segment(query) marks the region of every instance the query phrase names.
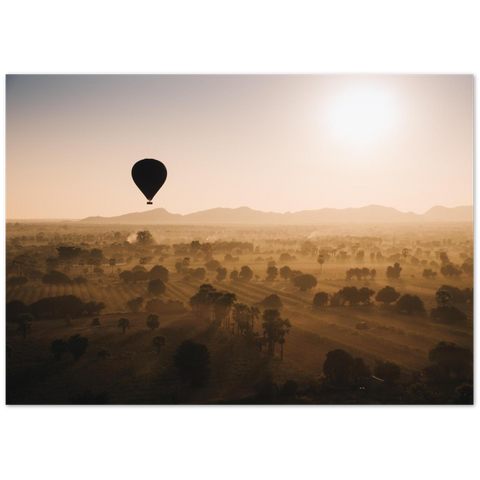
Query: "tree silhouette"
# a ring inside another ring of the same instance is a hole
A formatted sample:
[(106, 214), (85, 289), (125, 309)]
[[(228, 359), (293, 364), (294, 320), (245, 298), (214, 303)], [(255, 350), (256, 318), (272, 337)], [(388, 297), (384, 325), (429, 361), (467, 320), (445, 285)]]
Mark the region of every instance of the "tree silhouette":
[(387, 278), (396, 279), (398, 279), (400, 277), (400, 273), (402, 270), (402, 268), (399, 263), (396, 263), (392, 266), (388, 266), (387, 269), (386, 274)]
[(291, 277), (292, 271), (290, 267), (286, 266), (282, 267), (279, 271), (280, 273), (280, 277), (284, 279), (285, 280), (289, 280)]
[(380, 302), (386, 305), (390, 305), (392, 303), (396, 302), (400, 296), (400, 293), (396, 291), (394, 287), (391, 287), (387, 285), (377, 293), (376, 298), (375, 296), (376, 301)]
[(27, 313), (23, 313), (18, 316), (17, 320), (19, 325), (19, 329), (22, 331), (23, 339), (27, 338), (26, 337), (27, 331), (31, 328), (34, 318), (31, 314)]
[(114, 258), (110, 258), (109, 260), (109, 264), (111, 267), (111, 274), (113, 275), (114, 268), (116, 265), (116, 259)]
[(195, 342), (191, 340), (184, 340), (178, 347), (174, 356), (174, 364), (177, 369), (180, 378), (184, 381), (196, 386), (202, 386), (206, 384), (210, 376), (211, 372), (210, 368), (211, 362), (210, 352), (206, 345)]
[(120, 318), (118, 324), (118, 328), (122, 328), (122, 333), (125, 333), (125, 330), (130, 328), (130, 322), (128, 319), (124, 318)]
[(283, 304), (280, 298), (277, 294), (271, 294), (264, 298), (261, 303), (261, 306), (265, 308), (274, 309), (282, 308)]
[(146, 320), (147, 327), (151, 330), (153, 331), (154, 329), (159, 328), (159, 315), (155, 314), (149, 314)]
[(227, 269), (222, 267), (221, 267), (217, 269), (217, 273), (216, 280), (220, 282), (224, 280), (226, 278), (227, 274)]
[(103, 360), (106, 360), (107, 356), (109, 356), (111, 355), (107, 348), (102, 348), (97, 352), (97, 356)]
[(63, 354), (69, 352), (69, 346), (67, 342), (62, 339), (56, 339), (51, 342), (50, 350), (54, 356), (54, 357), (56, 361), (60, 361), (62, 357)]
[(70, 337), (68, 341), (68, 347), (70, 352), (73, 356), (75, 361), (78, 361), (86, 352), (88, 347), (88, 343), (89, 343), (87, 338), (80, 335), (81, 334), (77, 334)]
[(152, 234), (148, 231), (138, 231), (136, 235), (136, 240), (138, 244), (143, 245), (149, 245), (153, 243), (154, 241)]
[(374, 370), (374, 375), (379, 378), (383, 379), (386, 382), (390, 383), (394, 383), (400, 378), (401, 374), (401, 370), (398, 364), (390, 361), (381, 362), (383, 361), (377, 361), (376, 366)]
[(153, 279), (155, 280), (150, 280), (147, 287), (148, 293), (155, 295), (160, 295), (166, 292), (166, 287), (162, 280), (158, 279)]
[(263, 321), (262, 325), (264, 336), (267, 342), (267, 352), (270, 356), (274, 356), (275, 352), (275, 344), (281, 340), (281, 359), (283, 359), (283, 351), (284, 337), (289, 331), (291, 325), (288, 319), (281, 319), (279, 310), (273, 309), (264, 310), (263, 317), (262, 315)]
[(321, 272), (322, 271), (323, 265), (325, 261), (324, 255), (323, 254), (319, 254), (321, 255), (318, 255), (317, 259), (317, 263), (319, 263), (320, 267)]
[(326, 355), (326, 359), (323, 365), (323, 372), (327, 380), (332, 383), (341, 385), (346, 384), (351, 380), (355, 363), (353, 358), (347, 351), (340, 349), (329, 351)]
[(324, 307), (328, 305), (329, 297), (328, 293), (324, 292), (317, 292), (314, 297), (313, 300), (313, 305), (316, 307)]
[(452, 302), (452, 295), (449, 291), (443, 290), (437, 290), (435, 298), (437, 303), (439, 307), (445, 307)]
[(253, 277), (253, 271), (247, 266), (242, 266), (240, 272), (238, 276), (239, 279), (246, 282), (250, 281)]
[(398, 300), (395, 306), (395, 311), (400, 312), (398, 313), (415, 314), (424, 315), (425, 313), (424, 303), (417, 295), (405, 294)]
[(448, 378), (452, 377), (458, 380), (467, 378), (472, 374), (473, 356), (470, 349), (456, 346), (455, 343), (443, 341), (441, 342), (429, 352), (429, 360)]
[(137, 297), (137, 298), (129, 300), (126, 304), (129, 309), (134, 313), (137, 313), (140, 309), (143, 303), (143, 298), (141, 297)]
[(304, 274), (294, 277), (292, 281), (295, 287), (299, 288), (300, 291), (304, 292), (308, 289), (314, 288), (317, 284), (317, 281), (315, 277), (309, 274)]
[(158, 335), (154, 337), (152, 341), (153, 345), (157, 348), (157, 354), (159, 354), (162, 346), (164, 346), (166, 342), (166, 338), (167, 337)]
[(267, 269), (267, 275), (266, 280), (269, 281), (274, 281), (275, 279), (278, 275), (278, 268), (274, 266), (269, 266)]

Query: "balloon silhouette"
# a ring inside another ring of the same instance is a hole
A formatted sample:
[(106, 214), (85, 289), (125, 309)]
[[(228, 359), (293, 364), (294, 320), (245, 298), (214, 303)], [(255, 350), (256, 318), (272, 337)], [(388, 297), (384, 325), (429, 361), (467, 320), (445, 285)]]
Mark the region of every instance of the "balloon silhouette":
[(152, 200), (156, 194), (163, 185), (167, 177), (167, 171), (165, 165), (160, 161), (153, 159), (144, 159), (136, 162), (132, 169), (132, 177), (135, 183), (148, 200), (147, 204), (149, 205), (153, 204)]

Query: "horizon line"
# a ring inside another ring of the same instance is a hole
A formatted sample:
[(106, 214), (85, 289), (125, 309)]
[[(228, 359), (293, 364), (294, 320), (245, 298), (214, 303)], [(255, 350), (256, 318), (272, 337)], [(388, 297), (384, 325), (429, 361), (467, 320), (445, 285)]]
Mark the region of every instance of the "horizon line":
[(225, 209), (236, 210), (244, 208), (254, 211), (268, 214), (270, 213), (283, 215), (288, 214), (295, 214), (303, 212), (325, 210), (339, 210), (358, 209), (372, 207), (392, 208), (401, 213), (407, 214), (412, 213), (418, 215), (423, 215), (432, 209), (438, 207), (451, 209), (463, 207), (474, 207), (474, 205), (459, 205), (452, 207), (446, 207), (442, 205), (433, 205), (422, 213), (417, 213), (412, 210), (408, 211), (402, 211), (395, 207), (388, 206), (377, 204), (369, 204), (357, 207), (346, 207), (342, 208), (334, 207), (325, 207), (299, 210), (294, 212), (288, 211), (284, 212), (268, 211), (257, 209), (244, 205), (237, 207), (212, 207), (204, 210), (200, 210), (183, 214), (171, 212), (164, 207), (156, 207), (152, 209), (148, 209), (143, 211), (135, 211), (111, 216), (91, 215), (81, 218), (51, 218), (47, 217), (29, 218), (6, 218), (4, 222), (25, 221), (51, 221), (57, 222), (68, 221), (72, 222), (79, 221), (89, 218), (113, 218), (131, 214), (140, 214), (150, 212), (155, 210), (162, 209), (173, 215), (187, 216), (192, 214), (205, 212), (217, 209)]

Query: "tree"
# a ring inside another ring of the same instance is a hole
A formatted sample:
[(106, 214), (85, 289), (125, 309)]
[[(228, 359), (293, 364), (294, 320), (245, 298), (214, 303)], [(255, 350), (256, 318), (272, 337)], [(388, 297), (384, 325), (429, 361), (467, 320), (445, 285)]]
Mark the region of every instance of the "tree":
[(328, 305), (329, 297), (328, 293), (322, 291), (316, 293), (313, 299), (313, 305), (316, 307), (324, 307)]
[(42, 278), (42, 282), (46, 284), (58, 285), (67, 284), (71, 284), (72, 282), (70, 278), (65, 274), (61, 272), (54, 270), (53, 270), (49, 273), (45, 274)]
[(56, 361), (60, 361), (62, 357), (63, 354), (69, 352), (69, 345), (67, 342), (62, 339), (56, 339), (51, 342), (50, 350), (54, 356), (54, 357)]
[(100, 321), (98, 317), (97, 318), (93, 318), (92, 321), (91, 326), (100, 326)]
[(370, 289), (366, 287), (363, 287), (358, 290), (358, 296), (359, 302), (364, 304), (365, 305), (370, 305), (371, 297), (375, 294), (374, 290)]
[(356, 306), (360, 301), (359, 290), (354, 286), (346, 286), (337, 292), (339, 296), (342, 307), (347, 301), (350, 306)]
[(96, 315), (100, 314), (100, 311), (106, 308), (106, 306), (104, 302), (99, 302), (91, 301), (84, 304), (84, 309), (90, 317), (92, 315)]
[(401, 374), (401, 370), (399, 365), (393, 362), (389, 361), (377, 361), (376, 366), (374, 370), (374, 375), (379, 378), (383, 379), (386, 383), (394, 383), (400, 378)]
[(264, 298), (262, 302), (261, 301), (261, 306), (265, 308), (275, 309), (282, 308), (283, 304), (280, 298), (277, 294), (271, 294)]
[(359, 358), (354, 358), (354, 361), (352, 371), (352, 381), (356, 384), (361, 384), (367, 378), (371, 377), (371, 372), (369, 367), (365, 363), (363, 359), (358, 357)]
[(329, 351), (326, 355), (326, 359), (323, 365), (323, 372), (326, 378), (330, 383), (342, 385), (350, 383), (352, 376), (355, 363), (353, 358), (347, 351), (340, 349), (335, 349), (337, 350)]
[(148, 273), (148, 277), (152, 280), (154, 280), (158, 279), (165, 283), (168, 283), (169, 279), (169, 270), (163, 266), (161, 265), (154, 265)]
[(397, 302), (395, 306), (395, 310), (400, 313), (405, 313), (410, 315), (415, 313), (421, 315), (425, 314), (424, 302), (416, 295), (406, 294), (402, 296)]
[(106, 360), (107, 356), (109, 356), (111, 355), (107, 348), (102, 348), (97, 352), (97, 356), (103, 360)]
[(6, 286), (14, 288), (18, 286), (22, 286), (26, 284), (29, 280), (27, 277), (23, 276), (19, 276), (17, 277), (12, 277), (6, 280)]
[(138, 244), (143, 245), (149, 245), (153, 243), (154, 241), (152, 234), (148, 231), (138, 231), (136, 235), (136, 240)]
[(239, 274), (240, 273), (236, 270), (233, 270), (230, 274), (230, 279), (234, 281), (238, 280)]
[(429, 278), (434, 278), (437, 276), (437, 272), (435, 272), (431, 269), (424, 269), (422, 275), (424, 278), (431, 279)]
[(220, 282), (224, 280), (226, 278), (227, 274), (227, 269), (221, 267), (217, 269), (217, 273), (216, 280)]
[(130, 322), (128, 319), (124, 318), (120, 318), (118, 324), (118, 328), (122, 328), (122, 333), (125, 333), (125, 330), (130, 328)]
[(6, 317), (7, 321), (16, 321), (18, 316), (23, 313), (29, 313), (29, 307), (23, 302), (19, 300), (14, 300), (6, 303)]
[(299, 290), (304, 292), (308, 290), (309, 289), (313, 288), (317, 285), (317, 281), (315, 277), (309, 274), (303, 274), (297, 276), (292, 280), (295, 287), (299, 288)]
[(283, 266), (285, 267), (280, 268), (279, 273), (280, 273), (280, 277), (286, 280), (290, 279), (292, 272), (291, 268), (287, 266)]
[(253, 271), (247, 266), (242, 266), (240, 272), (238, 276), (239, 279), (246, 282), (250, 281), (253, 277)]
[(109, 260), (109, 264), (111, 267), (111, 274), (113, 275), (114, 268), (116, 265), (116, 259), (114, 258), (110, 258)]
[(23, 313), (19, 315), (17, 320), (19, 325), (19, 329), (22, 331), (23, 339), (27, 338), (26, 337), (27, 331), (31, 328), (34, 318), (31, 314), (27, 313)]
[(437, 290), (435, 298), (437, 303), (439, 307), (447, 307), (452, 301), (452, 295), (449, 291), (443, 290)]
[(146, 320), (147, 327), (152, 331), (157, 328), (159, 328), (159, 315), (155, 314), (149, 314)]
[(164, 293), (165, 293), (166, 289), (165, 285), (162, 280), (158, 279), (153, 279), (155, 280), (150, 280), (148, 284), (148, 293), (155, 295), (160, 295)]
[(283, 358), (283, 353), (284, 335), (289, 332), (291, 325), (288, 319), (281, 319), (279, 310), (273, 309), (269, 309), (264, 311), (262, 318), (264, 320), (262, 324), (264, 337), (266, 338), (267, 344), (267, 352), (270, 356), (274, 356), (275, 352), (275, 343), (281, 343), (281, 358)]
[(152, 341), (153, 345), (157, 348), (157, 354), (161, 353), (160, 352), (161, 347), (165, 345), (166, 341), (166, 338), (167, 337), (158, 335), (154, 337)]
[(211, 359), (210, 352), (206, 345), (195, 342), (191, 340), (184, 340), (177, 349), (173, 359), (180, 378), (184, 381), (196, 386), (202, 386), (206, 384), (210, 376), (211, 372), (210, 368), (211, 364)]
[(208, 271), (217, 271), (221, 266), (220, 262), (219, 261), (212, 258), (213, 259), (211, 259), (205, 263), (205, 266)]
[(466, 321), (467, 317), (465, 313), (461, 311), (457, 308), (452, 306), (440, 306), (431, 310), (430, 314), (430, 318), (434, 321), (438, 323), (451, 324), (461, 323)]
[(387, 285), (377, 293), (376, 298), (375, 296), (376, 301), (380, 302), (386, 305), (390, 305), (392, 303), (396, 302), (400, 296), (400, 293), (396, 291), (394, 287), (391, 287)]
[(138, 297), (128, 301), (126, 304), (129, 309), (134, 313), (137, 313), (140, 309), (143, 303), (143, 299), (142, 297)]
[(320, 270), (322, 271), (323, 265), (325, 262), (325, 258), (323, 254), (319, 254), (317, 258), (317, 264), (318, 262), (320, 266)]
[(473, 398), (474, 392), (473, 385), (468, 383), (464, 383), (455, 389), (454, 404), (463, 405), (473, 405)]
[(87, 338), (80, 335), (81, 334), (77, 334), (70, 337), (68, 341), (68, 348), (70, 352), (73, 356), (75, 361), (78, 361), (86, 352), (88, 347), (88, 343), (89, 343)]
[(400, 273), (402, 270), (402, 268), (399, 263), (396, 263), (392, 266), (388, 266), (387, 269), (386, 274), (387, 278), (393, 279), (397, 279), (400, 277)]
[(269, 266), (267, 269), (267, 275), (266, 280), (269, 281), (274, 281), (275, 279), (278, 275), (278, 268), (274, 266)]
[(451, 342), (442, 341), (434, 348), (429, 353), (429, 359), (440, 371), (447, 378), (453, 377), (458, 380), (467, 379), (471, 376), (473, 364), (473, 355), (470, 349), (456, 346), (456, 344)]
[(459, 276), (463, 273), (461, 268), (458, 267), (450, 263), (446, 264), (447, 265), (442, 266), (440, 270), (441, 274), (447, 277)]

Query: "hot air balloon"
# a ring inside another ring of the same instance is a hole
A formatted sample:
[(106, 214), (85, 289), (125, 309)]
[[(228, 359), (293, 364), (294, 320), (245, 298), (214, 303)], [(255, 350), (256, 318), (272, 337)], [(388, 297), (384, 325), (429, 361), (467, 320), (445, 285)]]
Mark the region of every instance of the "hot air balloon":
[(167, 171), (165, 165), (161, 162), (151, 158), (138, 161), (132, 168), (132, 177), (135, 183), (148, 200), (147, 204), (149, 205), (153, 204), (152, 200), (156, 194), (163, 185), (167, 177)]

